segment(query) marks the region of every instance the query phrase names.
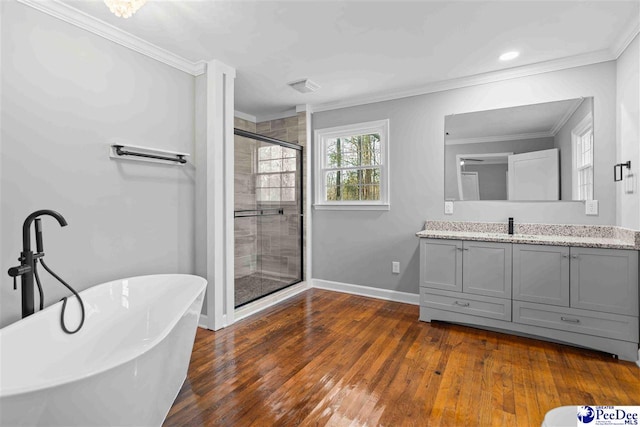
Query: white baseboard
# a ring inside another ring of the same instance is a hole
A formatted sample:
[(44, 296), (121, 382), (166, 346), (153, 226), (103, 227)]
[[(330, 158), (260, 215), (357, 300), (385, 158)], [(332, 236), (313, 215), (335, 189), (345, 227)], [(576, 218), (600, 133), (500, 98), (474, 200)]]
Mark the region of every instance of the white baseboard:
[(319, 279), (312, 279), (312, 287), (322, 289), (358, 295), (397, 302), (405, 303), (415, 305), (419, 305), (419, 295), (415, 294), (391, 290), (352, 284), (331, 281)]
[(203, 314), (200, 314), (198, 325), (200, 327), (206, 329), (208, 329), (208, 319), (207, 315)]
[(235, 310), (234, 317), (234, 322), (236, 322), (281, 302), (308, 289), (310, 287), (308, 282), (302, 282), (262, 298), (252, 303), (246, 305)]
[(638, 366), (639, 368), (640, 366), (640, 348), (638, 351), (638, 361), (637, 359), (636, 363)]

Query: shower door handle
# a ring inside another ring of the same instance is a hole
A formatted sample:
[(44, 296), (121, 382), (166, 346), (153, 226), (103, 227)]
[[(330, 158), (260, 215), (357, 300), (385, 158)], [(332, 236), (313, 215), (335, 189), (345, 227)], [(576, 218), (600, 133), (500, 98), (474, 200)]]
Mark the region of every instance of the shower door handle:
[(284, 215), (284, 208), (269, 208), (267, 209), (260, 209), (238, 210), (234, 211), (234, 217), (244, 217), (265, 216), (280, 215)]

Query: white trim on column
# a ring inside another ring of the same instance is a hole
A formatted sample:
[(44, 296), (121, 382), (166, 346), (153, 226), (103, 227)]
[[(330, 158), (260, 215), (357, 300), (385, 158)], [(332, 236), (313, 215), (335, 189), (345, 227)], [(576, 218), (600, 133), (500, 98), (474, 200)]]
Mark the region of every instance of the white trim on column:
[(202, 61), (192, 62), (174, 53), (153, 44), (108, 23), (92, 16), (58, 0), (39, 1), (35, 0), (16, 0), (19, 2), (75, 26), (83, 29), (128, 48), (157, 60), (170, 66), (195, 76), (205, 73), (206, 62)]
[(235, 302), (235, 262), (234, 217), (235, 179), (234, 173), (235, 167), (234, 155), (235, 151), (234, 137), (234, 88), (235, 70), (219, 62), (218, 68), (224, 69), (225, 77), (224, 96), (225, 100), (224, 115), (224, 201), (224, 217), (223, 221), (225, 249), (224, 254), (225, 266), (224, 283), (225, 300), (224, 313), (225, 317), (224, 326), (234, 324)]
[(365, 286), (331, 281), (319, 279), (312, 279), (312, 287), (315, 288), (328, 290), (369, 297), (379, 299), (410, 304), (415, 305), (419, 305), (419, 294), (408, 293), (404, 292)]
[(206, 299), (208, 324), (209, 329), (218, 330), (233, 322), (233, 179), (233, 103), (235, 70), (219, 61), (214, 60), (207, 62), (207, 107), (206, 144), (207, 148), (206, 171), (206, 213), (206, 241), (207, 253), (206, 266), (208, 285), (208, 290)]
[(305, 271), (304, 278), (311, 283), (312, 271), (312, 185), (312, 173), (313, 151), (311, 147), (313, 143), (312, 138), (312, 119), (311, 108), (307, 105), (300, 105), (296, 107), (296, 113), (305, 112), (306, 120), (306, 145), (303, 149), (306, 154), (306, 161), (303, 167), (303, 172), (306, 176), (306, 185), (304, 189), (304, 199), (305, 206), (303, 220), (306, 227), (305, 244), (303, 249), (306, 253), (304, 255), (304, 269)]

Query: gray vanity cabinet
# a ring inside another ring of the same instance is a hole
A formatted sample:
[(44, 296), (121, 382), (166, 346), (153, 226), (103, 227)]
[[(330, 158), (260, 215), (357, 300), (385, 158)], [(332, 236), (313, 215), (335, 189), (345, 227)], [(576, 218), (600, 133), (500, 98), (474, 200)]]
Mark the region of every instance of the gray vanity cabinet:
[(511, 321), (511, 244), (501, 243), (435, 239), (420, 239), (420, 288), (421, 320), (430, 321), (426, 309), (444, 310), (448, 312), (507, 321)]
[(420, 238), (420, 320), (429, 322), (433, 320), (448, 321), (536, 336), (609, 352), (625, 360), (637, 360), (640, 335), (638, 281), (638, 251), (621, 249), (608, 249), (547, 245)]
[(458, 240), (420, 239), (420, 286), (425, 286), (429, 288), (461, 292), (462, 290), (462, 262), (463, 242)]
[(558, 246), (513, 244), (513, 300), (515, 300), (569, 307), (570, 247)]
[(570, 287), (571, 301), (571, 307), (623, 315), (638, 316), (638, 252), (631, 250), (620, 250), (571, 247), (571, 283)]
[(504, 243), (473, 241), (463, 241), (463, 250), (462, 289), (465, 293), (510, 299), (512, 290), (511, 276), (512, 262), (512, 244)]

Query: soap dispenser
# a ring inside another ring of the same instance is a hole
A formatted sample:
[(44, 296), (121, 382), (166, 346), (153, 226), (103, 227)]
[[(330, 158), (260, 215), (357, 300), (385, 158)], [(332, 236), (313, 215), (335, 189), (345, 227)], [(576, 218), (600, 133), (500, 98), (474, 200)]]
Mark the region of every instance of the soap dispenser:
[(509, 235), (513, 235), (514, 233), (514, 219), (513, 217), (509, 217), (508, 220), (508, 233)]

